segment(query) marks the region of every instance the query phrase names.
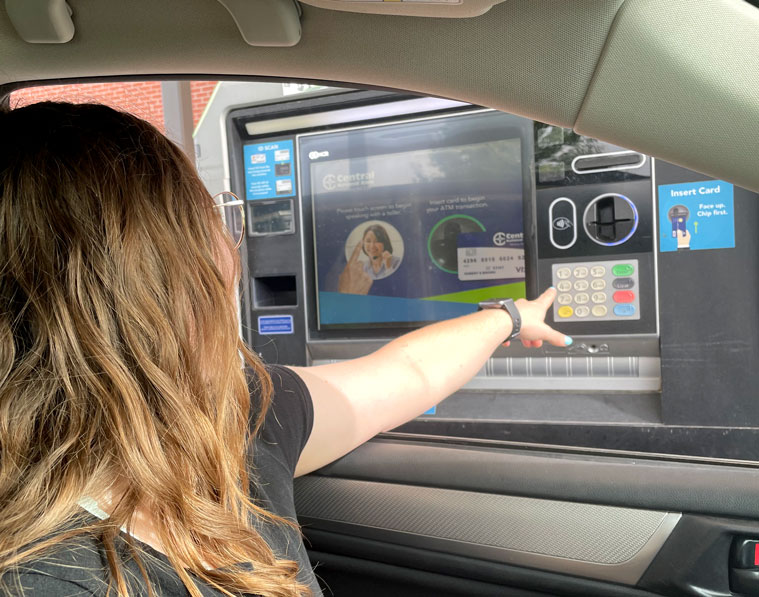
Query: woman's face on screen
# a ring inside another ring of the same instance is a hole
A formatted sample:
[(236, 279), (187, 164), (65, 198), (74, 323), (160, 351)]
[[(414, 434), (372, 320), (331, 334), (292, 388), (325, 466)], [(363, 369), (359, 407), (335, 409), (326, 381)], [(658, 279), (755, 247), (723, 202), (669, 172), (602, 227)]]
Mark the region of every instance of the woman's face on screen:
[(373, 231), (369, 231), (364, 235), (363, 244), (364, 251), (371, 260), (380, 259), (384, 251), (384, 244), (378, 241)]

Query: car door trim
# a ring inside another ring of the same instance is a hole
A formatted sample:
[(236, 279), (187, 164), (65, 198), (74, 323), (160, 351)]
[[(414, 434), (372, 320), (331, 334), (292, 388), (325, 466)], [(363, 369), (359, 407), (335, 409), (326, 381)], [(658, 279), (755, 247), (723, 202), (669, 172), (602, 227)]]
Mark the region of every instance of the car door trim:
[(299, 478), (295, 485), (295, 499), (300, 523), (307, 527), (396, 544), (623, 584), (636, 584), (670, 535), (682, 516), (678, 513), (616, 507), (593, 504), (417, 486), (315, 476)]

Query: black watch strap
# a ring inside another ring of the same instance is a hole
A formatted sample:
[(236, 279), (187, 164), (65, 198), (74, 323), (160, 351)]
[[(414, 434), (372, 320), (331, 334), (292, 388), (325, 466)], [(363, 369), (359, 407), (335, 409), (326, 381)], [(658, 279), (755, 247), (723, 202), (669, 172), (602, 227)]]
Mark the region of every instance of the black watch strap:
[(502, 309), (508, 312), (512, 320), (512, 331), (508, 338), (503, 341), (507, 342), (519, 336), (521, 328), (521, 317), (513, 299), (490, 299), (479, 303), (478, 310), (489, 309)]

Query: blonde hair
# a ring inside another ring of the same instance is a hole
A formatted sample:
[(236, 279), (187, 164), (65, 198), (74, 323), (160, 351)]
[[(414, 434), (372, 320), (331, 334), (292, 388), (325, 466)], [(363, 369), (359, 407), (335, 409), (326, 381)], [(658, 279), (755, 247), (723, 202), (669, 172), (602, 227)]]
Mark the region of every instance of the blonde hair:
[[(261, 508), (248, 496), (251, 432), (258, 431), (270, 402), (271, 380), (259, 359), (239, 340), (237, 315), (232, 298), (239, 273), (239, 259), (233, 281), (218, 266), (222, 246), (221, 219), (212, 216), (213, 202), (186, 156), (149, 123), (103, 106), (44, 102), (0, 114), (0, 380), (0, 577), (72, 537), (94, 533), (108, 555), (109, 593), (130, 594), (114, 544), (122, 524), (128, 527), (137, 508), (149, 511), (164, 553), (192, 596), (201, 596), (190, 574), (227, 595), (250, 593), (278, 597), (310, 593), (296, 578), (297, 563), (277, 558), (255, 527), (257, 522), (296, 525)], [(77, 501), (118, 481), (125, 490), (108, 519), (64, 533), (57, 533), (78, 516)], [(139, 549), (130, 542), (131, 555), (139, 560)], [(252, 562), (254, 572), (236, 565)], [(249, 382), (254, 388), (255, 404), (251, 404)], [(249, 369), (241, 369), (240, 353)]]

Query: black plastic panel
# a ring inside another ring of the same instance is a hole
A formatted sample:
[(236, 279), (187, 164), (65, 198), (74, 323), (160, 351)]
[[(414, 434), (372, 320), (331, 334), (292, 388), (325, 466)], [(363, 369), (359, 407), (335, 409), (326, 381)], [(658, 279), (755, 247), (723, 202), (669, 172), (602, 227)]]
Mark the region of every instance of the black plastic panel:
[[(640, 582), (638, 586), (666, 595), (692, 597), (711, 596), (716, 597), (733, 595), (730, 589), (729, 574), (730, 549), (734, 536), (742, 534), (759, 537), (759, 522), (692, 516), (684, 516)], [(744, 593), (748, 595), (757, 593)]]
[(458, 420), (437, 420), (433, 418), (423, 418), (407, 423), (394, 430), (403, 433), (458, 438), (470, 438), (488, 440), (500, 440), (562, 446), (591, 448), (738, 460), (759, 461), (759, 429), (697, 426), (682, 426), (654, 424), (633, 424), (538, 421), (516, 421), (512, 420), (488, 421)]
[(366, 597), (406, 596), (419, 597), (431, 595), (445, 597), (498, 596), (538, 596), (559, 595), (569, 597), (651, 597), (654, 593), (642, 590), (528, 569), (390, 544), (306, 528), (304, 532), (312, 563), (316, 564), (316, 573), (324, 589), (325, 596), (348, 597), (359, 595)]
[[(659, 253), (659, 301), (662, 314), (660, 327), (662, 366), (662, 414), (664, 424), (759, 427), (759, 401), (756, 396), (759, 384), (759, 302), (756, 298), (759, 293), (759, 235), (756, 230), (759, 219), (759, 197), (754, 193), (734, 187), (735, 248), (727, 249)], [(706, 176), (669, 164), (657, 162), (657, 185), (712, 180)]]

